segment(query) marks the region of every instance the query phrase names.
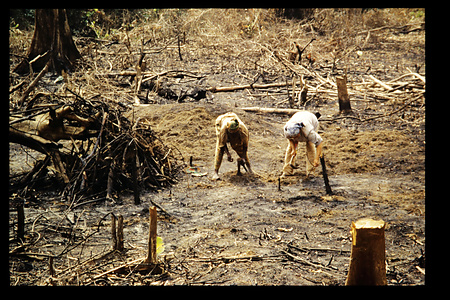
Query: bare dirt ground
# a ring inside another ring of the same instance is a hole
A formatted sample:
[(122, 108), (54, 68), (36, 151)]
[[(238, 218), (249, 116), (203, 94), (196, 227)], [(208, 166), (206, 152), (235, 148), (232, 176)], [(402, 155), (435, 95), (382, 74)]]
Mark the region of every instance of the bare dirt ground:
[[(181, 172), (177, 183), (167, 190), (141, 191), (141, 205), (134, 205), (131, 191), (117, 191), (117, 200), (89, 203), (70, 210), (56, 190), (37, 191), (25, 199), (25, 242), (14, 241), (16, 229), (16, 210), (10, 209), (10, 268), (10, 285), (334, 285), (343, 285), (348, 271), (351, 243), (349, 231), (351, 222), (364, 217), (384, 220), (387, 224), (386, 231), (387, 280), (389, 285), (424, 285), (425, 278), (425, 99), (401, 107), (408, 101), (403, 96), (383, 98), (376, 88), (359, 93), (358, 83), (370, 81), (368, 74), (386, 82), (413, 71), (422, 74), (425, 67), (425, 30), (400, 33), (394, 28), (354, 37), (356, 46), (368, 41), (358, 54), (354, 49), (332, 69), (332, 38), (329, 34), (319, 35), (294, 20), (264, 26), (258, 31), (222, 40), (200, 33), (189, 38), (181, 49), (184, 60), (179, 60), (176, 46), (147, 56), (147, 65), (155, 72), (177, 69), (192, 72), (202, 77), (161, 78), (177, 93), (194, 87), (231, 86), (243, 84), (292, 81), (292, 74), (270, 53), (286, 51), (293, 40), (305, 45), (313, 35), (316, 39), (309, 49), (317, 61), (307, 69), (325, 78), (332, 78), (347, 68), (351, 103), (354, 114), (347, 117), (338, 115), (337, 94), (319, 91), (317, 78), (305, 71), (305, 81), (318, 89), (310, 89), (309, 101), (304, 109), (321, 113), (319, 134), (324, 138), (324, 152), (333, 195), (326, 195), (320, 167), (309, 180), (304, 177), (304, 146), (300, 145), (296, 163), (300, 166), (293, 176), (285, 177), (278, 188), (287, 142), (282, 135), (283, 126), (290, 116), (283, 114), (260, 114), (242, 111), (243, 106), (288, 108), (286, 87), (261, 91), (248, 89), (232, 92), (210, 93), (200, 100), (187, 97), (181, 103), (142, 89), (141, 96), (149, 102), (139, 106), (128, 105), (125, 114), (131, 119), (144, 118), (165, 144), (180, 152), (187, 166), (190, 158), (207, 176), (197, 177)], [(218, 115), (229, 111), (237, 113), (250, 131), (249, 156), (255, 174), (236, 175), (236, 164), (224, 160), (220, 169), (221, 181), (212, 181), (215, 141), (214, 121)], [(87, 42), (80, 38), (77, 45), (87, 57), (81, 70), (70, 75), (74, 78), (84, 72), (84, 82), (85, 95), (94, 92), (90, 85), (101, 86), (91, 78), (100, 78), (100, 73), (124, 70), (121, 65), (110, 62), (126, 61), (129, 56), (111, 58), (109, 53), (126, 51), (124, 43), (105, 46), (104, 42)], [(159, 256), (165, 272), (156, 275), (135, 271), (129, 262), (146, 256), (148, 237), (148, 208), (154, 205), (158, 207), (158, 235), (163, 238), (164, 250)], [(10, 143), (10, 177), (31, 168), (39, 154)], [(110, 213), (124, 216), (125, 252), (111, 252)], [(122, 94), (113, 99), (114, 90), (127, 89), (123, 77), (105, 79), (103, 96), (109, 101), (133, 103)], [(125, 264), (124, 271), (101, 274)], [(50, 276), (49, 256), (53, 257), (53, 276)], [(10, 195), (10, 208), (16, 198)], [(134, 32), (138, 38), (141, 33), (137, 28)], [(23, 246), (26, 252), (16, 251)]]

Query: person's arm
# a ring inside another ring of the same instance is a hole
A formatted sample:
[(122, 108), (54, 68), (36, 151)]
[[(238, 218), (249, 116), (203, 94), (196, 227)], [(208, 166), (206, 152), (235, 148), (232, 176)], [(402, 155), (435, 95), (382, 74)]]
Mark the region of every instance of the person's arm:
[(322, 154), (322, 152), (323, 142), (320, 142), (320, 144), (316, 146), (316, 156), (314, 160), (314, 167), (318, 167), (320, 163), (320, 158)]
[(222, 147), (227, 155), (227, 159), (229, 162), (233, 162), (233, 159), (230, 153), (226, 144), (224, 144), (226, 145)]

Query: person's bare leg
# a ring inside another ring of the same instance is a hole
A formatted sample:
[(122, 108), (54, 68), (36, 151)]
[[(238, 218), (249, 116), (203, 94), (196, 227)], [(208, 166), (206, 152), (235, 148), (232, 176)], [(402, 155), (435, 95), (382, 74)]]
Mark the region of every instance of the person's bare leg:
[(306, 144), (306, 177), (307, 177), (313, 173), (315, 169), (315, 167), (313, 164), (316, 154), (316, 149), (314, 144), (308, 141)]
[(283, 173), (281, 177), (294, 174), (293, 173), (293, 162), (295, 161), (296, 153), (296, 148), (298, 143), (294, 143), (293, 141), (289, 140), (288, 146), (286, 150), (285, 159), (285, 163), (283, 169)]
[(222, 162), (224, 151), (225, 153), (225, 147), (218, 147), (217, 145), (215, 155), (215, 160), (214, 169), (215, 174), (214, 174), (212, 179), (214, 180), (218, 180), (220, 177), (218, 173)]

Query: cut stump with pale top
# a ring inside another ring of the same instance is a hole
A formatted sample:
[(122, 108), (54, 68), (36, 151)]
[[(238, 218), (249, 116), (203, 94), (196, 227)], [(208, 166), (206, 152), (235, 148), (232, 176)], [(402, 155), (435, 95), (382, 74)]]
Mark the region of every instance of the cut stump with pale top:
[(385, 236), (384, 232), (385, 228), (385, 222), (381, 220), (374, 220), (365, 218), (352, 223), (351, 227), (352, 243), (351, 255), (346, 285), (386, 285), (385, 244)]

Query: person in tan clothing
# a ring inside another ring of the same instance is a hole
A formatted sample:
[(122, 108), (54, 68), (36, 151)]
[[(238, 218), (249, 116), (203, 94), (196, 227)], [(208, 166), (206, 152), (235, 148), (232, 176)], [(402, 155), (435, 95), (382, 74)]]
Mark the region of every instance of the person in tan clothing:
[(213, 178), (215, 180), (219, 179), (219, 171), (223, 157), (226, 152), (228, 161), (233, 162), (233, 159), (227, 147), (227, 143), (229, 143), (239, 156), (237, 163), (238, 170), (237, 175), (241, 175), (240, 168), (242, 165), (246, 171), (253, 174), (249, 161), (247, 152), (248, 148), (249, 135), (247, 127), (245, 125), (238, 117), (235, 113), (229, 112), (219, 116), (216, 120), (215, 124), (217, 140), (216, 146), (214, 167), (215, 171)]
[(282, 177), (293, 174), (293, 169), (297, 168), (295, 165), (296, 150), (299, 142), (306, 142), (306, 176), (308, 177), (320, 163), (320, 157), (322, 153), (323, 140), (317, 132), (319, 125), (318, 119), (313, 113), (306, 111), (301, 111), (294, 114), (284, 127), (284, 135), (289, 141), (285, 157), (285, 164), (284, 164)]

